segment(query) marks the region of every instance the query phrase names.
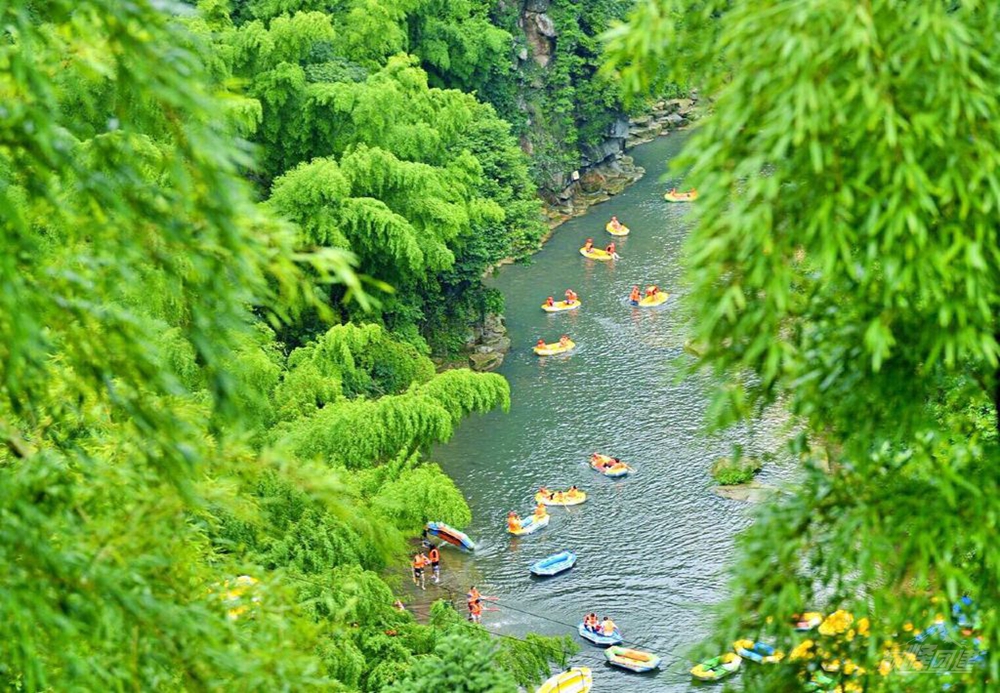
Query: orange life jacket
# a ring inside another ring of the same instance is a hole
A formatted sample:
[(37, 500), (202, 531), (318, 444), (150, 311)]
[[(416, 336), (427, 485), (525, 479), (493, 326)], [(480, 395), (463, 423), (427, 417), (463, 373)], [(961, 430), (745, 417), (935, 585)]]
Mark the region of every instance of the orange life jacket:
[(432, 563), (439, 562), (440, 558), (440, 554), (437, 548), (432, 548), (429, 554), (429, 558)]

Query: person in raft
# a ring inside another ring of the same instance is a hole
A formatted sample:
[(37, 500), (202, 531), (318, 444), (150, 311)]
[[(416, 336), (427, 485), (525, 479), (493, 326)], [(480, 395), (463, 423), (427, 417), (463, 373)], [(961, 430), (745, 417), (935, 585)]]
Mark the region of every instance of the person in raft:
[(568, 346), (570, 340), (568, 336), (564, 334), (560, 337), (559, 342), (559, 346), (564, 347)]
[(546, 300), (546, 306), (550, 307), (554, 307), (555, 304), (553, 296), (549, 296)]
[(423, 570), (425, 565), (423, 554), (417, 552), (413, 557), (411, 564), (413, 575), (413, 580), (414, 584), (422, 589), (425, 589)]
[(660, 291), (657, 285), (651, 285), (647, 287), (645, 294), (648, 297), (656, 296)]
[(596, 613), (588, 613), (584, 618), (583, 622), (585, 630), (592, 632), (597, 632), (599, 627), (599, 623)]
[(544, 518), (548, 514), (546, 507), (544, 503), (538, 503), (534, 512), (534, 516), (536, 520), (540, 520)]
[(546, 344), (544, 340), (540, 338), (536, 343), (536, 347), (541, 348), (545, 348)]
[(580, 492), (577, 486), (573, 485), (574, 486), (571, 486), (567, 493), (567, 495), (571, 497), (577, 496), (581, 493)]
[(641, 298), (641, 294), (639, 286), (633, 286), (629, 298), (629, 302), (633, 305), (638, 305)]
[(514, 532), (520, 531), (522, 525), (521, 520), (518, 514), (514, 511), (509, 511), (507, 519), (508, 527), (509, 531)]
[(616, 247), (614, 242), (610, 242), (605, 248), (605, 252), (612, 256), (616, 256)]
[(618, 221), (616, 216), (611, 217), (610, 225), (614, 231), (621, 231), (623, 225)]
[(567, 289), (565, 292), (565, 300), (567, 304), (571, 304), (575, 303), (578, 299), (577, 294), (571, 289)]
[(603, 620), (601, 627), (602, 634), (605, 636), (612, 636), (616, 629), (616, 625), (610, 617), (606, 616)]
[(599, 468), (604, 469), (608, 469), (614, 466), (615, 462), (604, 458), (600, 454), (596, 452), (592, 454), (591, 460), (598, 465)]
[(585, 252), (589, 253), (593, 248), (593, 241), (591, 238), (587, 238), (585, 243), (583, 247), (584, 252)]
[(429, 552), (429, 560), (432, 570), (432, 579), (435, 584), (440, 583), (440, 553), (437, 546), (432, 546)]

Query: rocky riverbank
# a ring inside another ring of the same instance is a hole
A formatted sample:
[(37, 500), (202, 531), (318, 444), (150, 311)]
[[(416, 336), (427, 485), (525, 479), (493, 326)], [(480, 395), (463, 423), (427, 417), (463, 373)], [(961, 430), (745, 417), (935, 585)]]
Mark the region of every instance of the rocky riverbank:
[(604, 158), (591, 165), (572, 172), (568, 177), (569, 183), (558, 193), (543, 194), (545, 213), (550, 229), (554, 229), (568, 219), (586, 214), (590, 207), (608, 200), (645, 175), (644, 169), (635, 165), (627, 150), (684, 127), (694, 119), (698, 103), (698, 93), (693, 93), (689, 98), (658, 101), (649, 112), (627, 121), (627, 127), (616, 127), (615, 132), (609, 134), (602, 151)]
[[(543, 244), (558, 226), (569, 219), (586, 214), (591, 207), (611, 199), (643, 176), (646, 171), (626, 154), (627, 150), (684, 127), (695, 118), (698, 101), (697, 93), (688, 98), (658, 101), (649, 112), (625, 122), (617, 123), (600, 150), (588, 154), (588, 159), (594, 162), (565, 176), (569, 182), (560, 192), (542, 194), (550, 232), (542, 239)], [(438, 369), (468, 367), (477, 371), (492, 371), (500, 366), (511, 346), (503, 316), (490, 314), (481, 324), (471, 325), (462, 356), (454, 359), (438, 359)]]

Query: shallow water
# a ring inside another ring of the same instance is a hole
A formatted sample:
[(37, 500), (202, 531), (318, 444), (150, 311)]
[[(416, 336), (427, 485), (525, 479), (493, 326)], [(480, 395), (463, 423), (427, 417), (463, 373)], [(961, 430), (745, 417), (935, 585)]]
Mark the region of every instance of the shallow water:
[[(475, 520), (466, 532), (480, 544), (473, 557), (446, 550), (444, 584), (460, 596), (474, 579), (483, 593), (498, 596), (497, 610), (484, 613), (484, 625), (498, 633), (517, 636), (530, 632), (573, 635), (582, 648), (570, 664), (594, 669), (594, 692), (697, 690), (687, 674), (686, 652), (710, 631), (711, 606), (725, 597), (725, 567), (736, 535), (748, 522), (745, 503), (721, 499), (711, 491), (710, 464), (739, 441), (750, 454), (772, 448), (773, 423), (707, 436), (702, 421), (714, 382), (706, 375), (677, 380), (674, 360), (684, 356), (685, 331), (676, 299), (683, 292), (679, 254), (697, 206), (665, 203), (661, 194), (678, 182), (661, 180), (667, 164), (683, 144), (683, 134), (644, 144), (632, 153), (648, 174), (620, 195), (562, 226), (529, 264), (504, 267), (491, 283), (505, 294), (507, 323), (514, 346), (499, 372), (511, 382), (513, 404), (509, 413), (494, 413), (464, 422), (451, 442), (435, 451), (435, 458), (467, 496)], [(602, 651), (577, 638), (574, 626), (588, 610), (613, 617), (628, 643), (663, 656), (663, 671), (640, 676), (605, 666)], [(530, 514), (538, 487), (567, 488), (574, 483), (590, 494), (587, 503), (573, 508), (551, 508), (551, 525), (533, 535), (516, 539), (504, 532), (507, 511)], [(614, 263), (595, 262), (579, 256), (578, 249), (589, 236), (601, 248), (613, 238), (603, 228), (613, 213), (633, 230), (630, 236), (615, 240), (622, 259)], [(526, 567), (535, 560), (565, 549), (576, 551), (579, 563), (569, 572), (543, 581), (530, 577)], [(622, 480), (606, 479), (590, 469), (587, 459), (594, 450), (620, 457), (638, 471)], [(625, 300), (632, 286), (655, 283), (673, 294), (662, 308), (634, 309)], [(530, 349), (539, 337), (550, 343), (566, 332), (579, 345), (571, 355), (539, 358)], [(575, 289), (584, 304), (579, 310), (546, 315), (539, 306), (549, 294), (560, 300), (566, 288)], [(760, 477), (766, 483), (785, 478), (789, 469), (771, 464)]]

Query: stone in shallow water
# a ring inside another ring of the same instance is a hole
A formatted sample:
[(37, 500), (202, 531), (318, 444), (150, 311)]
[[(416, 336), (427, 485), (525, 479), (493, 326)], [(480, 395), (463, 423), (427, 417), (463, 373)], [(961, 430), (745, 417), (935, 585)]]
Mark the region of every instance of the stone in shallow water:
[(754, 481), (746, 484), (726, 486), (717, 486), (712, 489), (719, 496), (727, 499), (750, 502), (760, 502), (767, 499), (778, 492), (777, 488)]

